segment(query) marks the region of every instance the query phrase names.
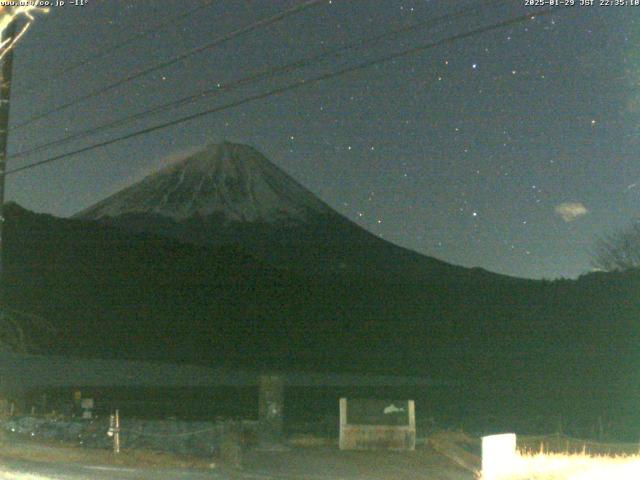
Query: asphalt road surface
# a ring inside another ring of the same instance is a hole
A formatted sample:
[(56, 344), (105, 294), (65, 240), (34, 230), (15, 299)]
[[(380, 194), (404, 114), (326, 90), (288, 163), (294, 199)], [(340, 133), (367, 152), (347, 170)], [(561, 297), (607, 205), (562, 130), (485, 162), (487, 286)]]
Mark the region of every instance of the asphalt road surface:
[(413, 452), (342, 452), (334, 448), (296, 448), (280, 451), (250, 451), (243, 457), (243, 469), (221, 468), (217, 466), (210, 469), (167, 469), (96, 465), (68, 462), (46, 462), (9, 458), (0, 454), (0, 480), (208, 480), (389, 480), (473, 480), (473, 474), (451, 464), (448, 460), (432, 451), (420, 450)]
[(114, 466), (97, 466), (68, 463), (48, 463), (20, 460), (4, 459), (0, 460), (0, 480), (47, 480), (51, 479), (62, 480), (156, 480), (164, 479), (171, 480), (183, 480), (230, 479), (228, 475), (213, 469), (209, 471), (195, 471), (183, 469), (177, 470), (149, 469), (142, 469)]

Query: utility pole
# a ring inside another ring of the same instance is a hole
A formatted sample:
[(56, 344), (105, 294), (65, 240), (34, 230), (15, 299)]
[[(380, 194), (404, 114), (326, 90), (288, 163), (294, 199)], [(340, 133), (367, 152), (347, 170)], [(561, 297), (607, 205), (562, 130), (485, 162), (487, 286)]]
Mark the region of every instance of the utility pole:
[[(9, 125), (10, 95), (12, 77), (13, 55), (13, 49), (11, 48), (1, 60), (0, 70), (1, 74), (0, 83), (0, 316), (4, 307), (5, 273), (3, 256), (4, 252), (4, 209), (5, 187)], [(5, 30), (4, 37), (10, 39), (8, 43), (10, 46), (16, 36), (16, 22), (15, 20)]]

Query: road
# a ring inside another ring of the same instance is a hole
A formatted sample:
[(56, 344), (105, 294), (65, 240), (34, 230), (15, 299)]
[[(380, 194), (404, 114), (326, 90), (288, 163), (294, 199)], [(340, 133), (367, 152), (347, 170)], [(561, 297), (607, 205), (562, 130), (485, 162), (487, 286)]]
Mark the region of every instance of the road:
[(412, 452), (388, 452), (384, 451), (352, 452), (339, 451), (335, 448), (292, 448), (279, 451), (263, 451), (256, 449), (247, 452), (243, 457), (241, 469), (223, 468), (217, 465), (212, 468), (168, 468), (89, 464), (81, 461), (44, 461), (12, 457), (2, 454), (0, 447), (0, 480), (168, 480), (387, 480), (391, 478), (395, 480), (473, 480), (473, 474), (455, 466), (445, 458), (430, 449), (423, 449)]
[(0, 458), (0, 480), (48, 480), (52, 479), (59, 480), (156, 480), (160, 479), (173, 480), (226, 480), (232, 477), (214, 469), (207, 471), (202, 471), (182, 469), (178, 470), (164, 469), (144, 469), (114, 466), (98, 466), (69, 463), (50, 463)]

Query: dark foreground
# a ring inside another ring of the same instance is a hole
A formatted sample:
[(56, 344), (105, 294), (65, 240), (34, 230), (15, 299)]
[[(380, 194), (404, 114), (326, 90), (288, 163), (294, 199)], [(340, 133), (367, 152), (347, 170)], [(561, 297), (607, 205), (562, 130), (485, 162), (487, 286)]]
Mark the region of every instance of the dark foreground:
[[(253, 449), (245, 453), (240, 469), (212, 463), (209, 468), (185, 467), (139, 467), (132, 465), (92, 464), (89, 454), (86, 462), (76, 456), (74, 461), (51, 461), (51, 449), (56, 447), (44, 446), (40, 447), (30, 444), (25, 446), (29, 454), (24, 456), (15, 455), (15, 446), (8, 450), (13, 454), (0, 453), (0, 479), (21, 480), (94, 480), (145, 480), (166, 479), (170, 480), (233, 479), (239, 480), (259, 479), (358, 480), (386, 480), (392, 478), (396, 480), (473, 480), (473, 474), (458, 467), (442, 456), (424, 445), (413, 452), (343, 452), (333, 447), (285, 447), (272, 450)], [(42, 448), (46, 461), (38, 460), (33, 451)]]

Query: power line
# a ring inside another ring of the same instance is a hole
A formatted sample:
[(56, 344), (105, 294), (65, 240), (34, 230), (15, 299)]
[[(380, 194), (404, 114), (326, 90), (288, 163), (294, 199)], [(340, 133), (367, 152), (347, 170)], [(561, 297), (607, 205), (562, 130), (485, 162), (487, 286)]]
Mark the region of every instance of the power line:
[(7, 171), (7, 175), (16, 173), (44, 165), (99, 148), (153, 132), (248, 103), (318, 83), (341, 76), (359, 71), (400, 58), (485, 33), (529, 20), (533, 17), (544, 16), (568, 7), (561, 6), (542, 10), (533, 13), (529, 13), (487, 26), (478, 28), (433, 42), (408, 49), (379, 58), (360, 63), (360, 64), (324, 74), (311, 79), (304, 79), (266, 92), (228, 103), (224, 105), (186, 116), (169, 122), (162, 123), (69, 152)]
[(307, 67), (348, 50), (359, 49), (388, 38), (412, 31), (436, 25), (447, 21), (466, 17), (486, 7), (505, 2), (507, 0), (490, 0), (484, 2), (484, 5), (463, 9), (438, 17), (353, 42), (347, 45), (327, 50), (289, 63), (281, 66), (264, 69), (252, 75), (223, 84), (219, 84), (215, 87), (160, 105), (144, 111), (71, 134), (62, 138), (50, 141), (19, 152), (11, 156), (12, 159), (18, 158), (75, 140), (81, 139), (114, 127), (121, 126), (144, 117), (194, 102), (203, 98), (213, 96), (231, 91), (238, 87), (275, 75)]
[[(210, 6), (214, 0), (204, 0), (203, 4), (197, 7), (190, 9), (180, 15), (170, 14), (162, 17), (162, 21), (147, 29), (139, 32), (119, 43), (104, 48), (79, 61), (68, 66), (56, 73), (47, 75), (46, 80), (47, 82), (61, 78), (78, 69), (96, 62), (96, 61), (117, 51), (139, 39), (159, 31), (170, 25), (174, 25), (188, 17)], [(22, 91), (18, 97), (34, 90), (42, 85), (44, 78)]]
[(270, 17), (259, 20), (247, 26), (241, 28), (219, 38), (207, 44), (195, 48), (187, 52), (176, 56), (169, 60), (143, 70), (137, 73), (130, 75), (111, 84), (93, 91), (52, 109), (36, 115), (27, 120), (12, 127), (12, 129), (24, 127), (52, 114), (57, 113), (85, 100), (95, 97), (117, 88), (124, 84), (147, 75), (151, 73), (171, 66), (189, 57), (207, 50), (221, 45), (240, 36), (280, 21), (288, 17), (318, 5), (327, 0), (308, 0), (302, 4), (290, 8)]

